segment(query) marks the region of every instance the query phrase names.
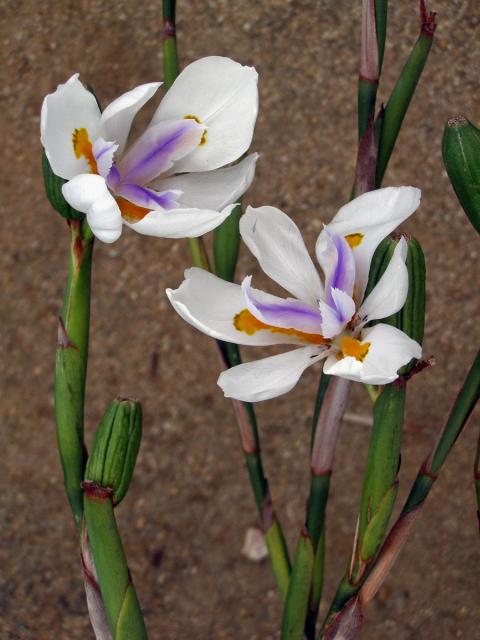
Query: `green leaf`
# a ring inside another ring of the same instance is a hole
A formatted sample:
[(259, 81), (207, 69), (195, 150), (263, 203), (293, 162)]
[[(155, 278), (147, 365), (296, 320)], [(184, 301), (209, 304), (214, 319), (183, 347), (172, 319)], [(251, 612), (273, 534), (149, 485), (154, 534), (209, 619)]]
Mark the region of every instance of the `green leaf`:
[(360, 550), (360, 558), (362, 562), (368, 563), (373, 560), (383, 541), (388, 528), (388, 525), (394, 505), (398, 491), (398, 481), (395, 481), (388, 491), (385, 494), (371, 518), (365, 530), (362, 543)]
[(239, 223), (242, 212), (242, 208), (239, 203), (234, 209), (230, 215), (214, 231), (214, 242), (213, 246), (215, 266), (215, 271), (218, 276), (223, 279), (232, 282), (234, 279), (235, 271), (238, 258), (240, 243), (240, 238)]

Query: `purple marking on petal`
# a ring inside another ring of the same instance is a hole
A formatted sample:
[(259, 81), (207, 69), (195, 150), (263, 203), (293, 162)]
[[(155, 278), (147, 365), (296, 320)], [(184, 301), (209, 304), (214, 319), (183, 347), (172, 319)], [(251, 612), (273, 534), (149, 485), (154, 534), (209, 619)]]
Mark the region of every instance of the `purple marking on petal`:
[(352, 294), (355, 280), (355, 261), (352, 250), (346, 240), (341, 236), (332, 234), (327, 231), (336, 249), (336, 260), (332, 270), (328, 275), (325, 285), (326, 296), (328, 304), (335, 305), (332, 295), (332, 289), (339, 289), (345, 292), (349, 297)]
[(242, 283), (242, 288), (249, 311), (260, 321), (278, 327), (292, 329), (309, 333), (319, 333), (322, 319), (320, 311), (307, 303), (291, 298), (285, 300), (277, 297), (251, 288), (251, 276), (247, 276)]
[(159, 192), (134, 184), (122, 184), (117, 187), (115, 193), (120, 196), (139, 206), (153, 210), (169, 210), (178, 208), (178, 204), (176, 199), (182, 192), (174, 190)]
[(98, 173), (105, 179), (107, 178), (113, 165), (114, 155), (118, 148), (118, 144), (113, 141), (107, 141), (100, 137), (96, 139), (92, 146), (92, 151), (96, 161)]
[(177, 121), (164, 121), (148, 128), (121, 160), (117, 165), (124, 183), (144, 185), (163, 174), (172, 167), (175, 161), (183, 157), (192, 151), (198, 146), (204, 128), (192, 119), (184, 119)]
[(107, 177), (106, 180), (108, 187), (113, 191), (115, 191), (121, 180), (120, 174), (116, 166), (116, 165), (113, 164)]

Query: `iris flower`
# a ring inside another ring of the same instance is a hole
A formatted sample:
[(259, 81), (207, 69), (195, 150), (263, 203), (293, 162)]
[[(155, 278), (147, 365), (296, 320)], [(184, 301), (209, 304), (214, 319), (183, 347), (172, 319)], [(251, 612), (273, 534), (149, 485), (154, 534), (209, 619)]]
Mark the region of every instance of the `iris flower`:
[(221, 374), (217, 382), (227, 396), (246, 401), (260, 401), (281, 395), (294, 387), (305, 369), (318, 361), (324, 360), (323, 371), (328, 374), (375, 385), (390, 383), (398, 377), (398, 369), (421, 354), (421, 346), (397, 328), (383, 323), (368, 326), (369, 322), (387, 317), (401, 309), (405, 302), (408, 290), (408, 273), (405, 263), (407, 248), (405, 240), (401, 239), (384, 274), (369, 295), (364, 298), (372, 256), (380, 241), (415, 211), (420, 201), (420, 190), (410, 187), (390, 188), (365, 193), (342, 207), (330, 223), (323, 228), (316, 243), (316, 255), (324, 275), (323, 282), (309, 255), (297, 226), (286, 214), (272, 207), (248, 208), (240, 223), (242, 238), (266, 274), (294, 297), (283, 298), (252, 288), (250, 275), (239, 285), (227, 282), (204, 270), (195, 268), (186, 270), (184, 283), (176, 290), (167, 289), (167, 294), (176, 311), (189, 323), (213, 338), (244, 345), (257, 346), (291, 344), (297, 347), (287, 352), (236, 366)]
[(199, 236), (216, 227), (231, 213), (235, 201), (246, 191), (253, 180), (257, 155), (253, 153), (234, 166), (221, 168), (238, 159), (250, 146), (258, 109), (257, 73), (254, 68), (243, 66), (225, 57), (207, 57), (190, 64), (178, 77), (159, 105), (148, 128), (131, 144), (126, 143), (134, 117), (156, 92), (161, 83), (150, 83), (139, 86), (116, 99), (101, 113), (94, 95), (84, 87), (77, 73), (44, 99), (41, 116), (41, 140), (54, 173), (67, 180), (62, 189), (65, 198), (72, 207), (84, 213), (94, 234), (104, 242), (113, 242), (120, 237), (123, 223), (142, 234), (170, 238)]

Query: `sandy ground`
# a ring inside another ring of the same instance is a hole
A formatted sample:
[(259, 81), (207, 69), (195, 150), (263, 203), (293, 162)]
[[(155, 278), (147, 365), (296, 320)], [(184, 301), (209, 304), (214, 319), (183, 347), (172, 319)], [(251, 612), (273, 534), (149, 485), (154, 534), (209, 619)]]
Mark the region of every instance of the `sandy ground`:
[[(53, 364), (56, 324), (65, 277), (68, 237), (64, 222), (52, 212), (43, 194), (40, 170), (39, 114), (42, 97), (76, 71), (93, 86), (104, 105), (130, 87), (162, 77), (161, 1), (93, 0), (1, 0), (2, 41), (2, 162), (1, 341), (3, 371), (0, 612), (0, 636), (4, 640), (92, 639), (86, 612), (74, 532), (64, 495), (55, 443), (53, 417)], [(165, 299), (164, 288), (178, 285), (190, 260), (185, 242), (143, 238), (127, 230), (118, 244), (96, 246), (87, 416), (88, 440), (109, 399), (120, 393), (134, 394), (145, 403), (145, 433), (133, 487), (117, 515), (152, 639), (277, 639), (281, 609), (268, 563), (250, 563), (239, 554), (246, 529), (257, 521), (242, 462), (231, 407), (216, 388), (217, 364), (212, 343), (179, 320)], [(361, 3), (305, 0), (210, 1), (179, 2), (179, 46), (183, 64), (207, 54), (227, 55), (259, 69), (261, 106), (253, 148), (261, 153), (257, 179), (245, 202), (280, 206), (295, 218), (312, 248), (319, 229), (347, 199), (354, 165), (356, 73)], [(431, 0), (440, 24), (431, 58), (404, 127), (384, 184), (413, 184), (423, 188), (423, 206), (405, 227), (423, 242), (428, 266), (428, 302), (425, 353), (435, 355), (438, 365), (411, 382), (401, 476), (401, 502), (450, 405), (478, 344), (479, 243), (454, 197), (442, 165), (440, 147), (443, 125), (448, 116), (461, 112), (479, 123), (480, 10), (474, 1)], [(479, 638), (478, 584), (479, 546), (471, 472), (478, 426), (478, 413), (447, 463), (421, 519), (395, 570), (369, 610), (362, 638), (372, 640)], [(309, 370), (292, 394), (258, 407), (266, 465), (277, 507), (292, 547), (303, 518), (307, 486), (309, 421), (319, 370)], [(328, 603), (351, 549), (369, 428), (345, 422), (338, 451), (328, 522), (328, 561), (324, 608)], [(381, 96), (385, 100), (417, 34), (416, 4), (413, 0), (392, 6)], [(238, 273), (260, 275), (252, 257), (243, 249)], [(349, 411), (368, 415), (368, 403), (362, 392), (354, 394)], [(158, 358), (158, 371), (152, 371), (151, 360)]]

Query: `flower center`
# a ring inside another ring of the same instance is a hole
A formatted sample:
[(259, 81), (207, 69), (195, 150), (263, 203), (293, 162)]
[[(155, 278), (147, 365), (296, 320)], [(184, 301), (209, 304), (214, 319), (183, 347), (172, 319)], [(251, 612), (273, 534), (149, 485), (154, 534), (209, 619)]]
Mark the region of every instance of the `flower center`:
[(257, 319), (248, 309), (243, 309), (233, 318), (233, 324), (238, 331), (243, 331), (249, 335), (253, 335), (260, 330), (268, 330), (272, 333), (295, 336), (306, 342), (314, 344), (329, 344), (330, 341), (326, 339), (320, 334), (313, 334), (304, 332), (291, 328), (282, 328), (266, 324)]
[(363, 362), (369, 351), (371, 343), (367, 342), (363, 343), (356, 339), (349, 336), (343, 336), (340, 340), (340, 345), (341, 353), (338, 354), (338, 359), (349, 356), (354, 358), (361, 362)]
[(91, 173), (98, 174), (97, 163), (92, 150), (92, 144), (89, 138), (87, 130), (84, 127), (79, 129), (74, 129), (72, 136), (72, 140), (74, 152), (77, 159), (84, 157), (87, 161), (90, 167)]
[(184, 116), (184, 119), (192, 119), (199, 124), (203, 125), (204, 127), (204, 131), (203, 131), (201, 139), (198, 146), (202, 146), (206, 144), (207, 129), (206, 128), (201, 121), (197, 116), (190, 114)]
[(353, 233), (345, 236), (345, 239), (351, 248), (353, 249), (357, 247), (362, 243), (364, 236), (364, 234), (360, 233)]

